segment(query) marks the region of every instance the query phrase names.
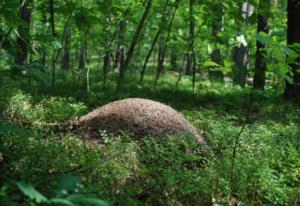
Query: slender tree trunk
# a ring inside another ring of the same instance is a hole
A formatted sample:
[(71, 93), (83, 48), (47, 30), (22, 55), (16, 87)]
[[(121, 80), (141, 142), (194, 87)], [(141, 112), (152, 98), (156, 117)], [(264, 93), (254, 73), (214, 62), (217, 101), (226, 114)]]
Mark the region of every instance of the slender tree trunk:
[[(219, 47), (219, 45), (221, 41), (219, 36), (217, 34), (223, 30), (224, 23), (223, 8), (222, 4), (219, 5), (215, 5), (214, 9), (215, 9), (212, 20), (212, 36), (214, 40), (215, 46), (215, 47), (211, 55), (211, 60), (221, 66), (223, 65), (222, 51)], [(213, 68), (216, 70), (209, 71), (209, 77), (212, 79), (216, 79), (222, 81), (224, 80), (224, 76), (223, 72), (218, 70), (218, 68)]]
[(192, 75), (192, 56), (189, 51), (188, 53), (187, 51), (186, 56), (187, 56), (186, 59), (186, 63), (185, 74), (188, 75)]
[(103, 89), (106, 89), (106, 85), (107, 75), (109, 69), (110, 61), (110, 51), (107, 49), (105, 54), (103, 58)]
[(30, 9), (29, 5), (32, 1), (33, 0), (28, 0), (21, 6), (20, 11), (20, 18), (24, 24), (21, 24), (18, 28), (18, 32), (19, 36), (17, 38), (17, 43), (18, 47), (17, 51), (15, 55), (15, 64), (19, 66), (15, 67), (12, 67), (12, 76), (14, 76), (20, 73), (21, 69), (19, 67), (27, 64), (28, 54), (28, 50), (30, 38), (29, 39), (30, 33), (30, 28), (31, 14), (32, 10)]
[(90, 92), (90, 66), (88, 56), (88, 41), (87, 43), (88, 28), (85, 28), (84, 35), (84, 40), (85, 52), (84, 52), (86, 64), (86, 82), (85, 82), (87, 94), (88, 93)]
[(195, 24), (193, 14), (193, 10), (194, 0), (189, 0), (189, 35), (188, 44), (189, 46), (187, 56), (186, 73), (186, 75), (192, 75), (193, 73), (193, 66), (194, 48), (194, 38)]
[(136, 45), (137, 44), (139, 40), (140, 34), (144, 26), (144, 25), (149, 13), (152, 6), (152, 0), (148, 0), (143, 14), (138, 24), (137, 28), (135, 32), (129, 48), (127, 52), (126, 58), (124, 61), (124, 63), (120, 69), (120, 72), (118, 80), (117, 91), (119, 91), (122, 87), (123, 81), (125, 74), (126, 71), (129, 65), (131, 59), (133, 55)]
[(165, 41), (162, 37), (161, 41), (160, 39), (161, 43), (159, 45), (158, 56), (157, 69), (157, 73), (163, 73), (164, 71), (164, 62), (165, 58), (164, 51), (164, 45)]
[[(44, 33), (48, 32), (47, 31), (47, 14), (45, 10), (44, 9), (43, 7), (42, 12), (43, 12), (42, 15), (42, 20), (41, 20), (42, 22)], [(43, 50), (40, 53), (40, 57), (39, 61), (41, 65), (42, 64), (44, 67), (46, 63), (46, 57), (47, 51)], [(44, 3), (43, 5), (45, 5)], [(44, 49), (46, 49), (45, 47)]]
[[(55, 71), (55, 65), (60, 55), (62, 49), (60, 47), (55, 54), (55, 51), (54, 54), (52, 56), (52, 60), (51, 64), (52, 70), (52, 78), (51, 85), (53, 89), (55, 85), (56, 76), (55, 75), (56, 72)], [(64, 25), (64, 27), (62, 37), (60, 41), (61, 44), (63, 44), (63, 41), (65, 37), (68, 23), (69, 23), (71, 16), (71, 14), (67, 19)], [(55, 32), (52, 31), (52, 35), (56, 35), (55, 34)], [(54, 19), (53, 17), (52, 20)], [(54, 37), (56, 36), (52, 36)]]
[(170, 22), (168, 26), (167, 35), (164, 45), (164, 47), (162, 49), (161, 54), (159, 54), (159, 58), (161, 59), (160, 65), (161, 67), (157, 69), (157, 72), (154, 84), (154, 89), (156, 89), (156, 86), (160, 75), (163, 71), (164, 65), (164, 59), (166, 51), (170, 37), (170, 34), (174, 18), (176, 14), (176, 12), (178, 8), (179, 2), (181, 0), (176, 0), (175, 5), (175, 6)]
[[(255, 70), (253, 83), (253, 87), (256, 89), (264, 89), (265, 85), (265, 74), (267, 67), (266, 53), (265, 48), (266, 50), (267, 45), (257, 40), (256, 45), (257, 48), (256, 53), (256, 57)], [(269, 16), (271, 4), (271, 0), (260, 0), (259, 4), (257, 20), (258, 20), (257, 25), (257, 33), (262, 32), (266, 33), (267, 35), (269, 32)]]
[(63, 47), (61, 62), (61, 69), (66, 70), (68, 70), (70, 67), (70, 58), (71, 42), (71, 25), (69, 22), (66, 29), (66, 33), (63, 42), (64, 42)]
[(54, 37), (56, 36), (55, 27), (55, 18), (54, 20), (55, 16), (54, 5), (54, 0), (50, 0), (50, 21), (52, 33), (53, 38)]
[(156, 34), (152, 42), (151, 47), (147, 55), (145, 60), (141, 71), (140, 82), (142, 82), (144, 77), (145, 71), (149, 60), (154, 49), (156, 43), (158, 39), (161, 32), (161, 30), (159, 29)]
[[(288, 19), (287, 40), (287, 45), (291, 45), (295, 43), (300, 43), (300, 2), (297, 0), (288, 0), (288, 6), (287, 11), (288, 15)], [(292, 84), (286, 81), (285, 97), (289, 99), (296, 99), (300, 100), (300, 71), (299, 73), (300, 66), (299, 68), (300, 62), (300, 58), (298, 55), (298, 57), (294, 63), (290, 64), (291, 67), (293, 71), (294, 75), (293, 77), (294, 83)], [(299, 55), (299, 51), (298, 49), (298, 53)]]
[[(249, 52), (248, 45), (244, 45), (241, 41), (239, 45), (234, 47), (232, 52), (232, 56), (235, 66), (233, 69), (233, 83), (242, 86), (240, 87), (245, 87), (246, 81), (247, 72), (249, 67)], [(246, 1), (247, 5), (246, 12), (243, 11), (243, 4), (240, 5), (241, 10), (245, 16), (243, 22), (238, 22), (239, 26), (238, 27), (238, 36), (241, 37), (242, 32), (240, 31), (244, 29), (243, 27), (248, 25), (248, 19), (250, 15), (251, 10), (249, 1)]]
[(194, 43), (195, 41), (195, 22), (193, 9), (195, 1), (196, 0), (190, 0), (190, 17), (189, 15), (190, 21), (190, 55), (189, 59), (192, 60), (192, 64), (193, 80), (193, 93), (195, 92), (195, 88), (196, 72), (196, 64), (195, 47)]
[[(160, 35), (162, 32), (162, 27), (160, 26), (153, 40), (149, 51), (147, 55), (146, 56), (141, 72), (140, 78), (140, 82), (142, 82), (144, 77), (145, 71), (149, 60), (156, 44), (157, 40), (158, 40)], [(165, 22), (166, 21), (167, 13), (167, 8), (169, 0), (166, 0), (163, 11), (161, 15), (161, 23)]]
[[(49, 6), (50, 20), (51, 29), (52, 33), (52, 37), (54, 38), (56, 37), (55, 26), (55, 17), (54, 4), (54, 0), (50, 0), (49, 2)], [(56, 61), (56, 57), (53, 53), (52, 60), (52, 76), (51, 87), (54, 88), (55, 84), (56, 75), (55, 66)]]
[(182, 63), (180, 69), (178, 78), (176, 82), (174, 95), (178, 94), (177, 93), (178, 87), (182, 77), (182, 73), (184, 68), (184, 63), (186, 59), (187, 55), (185, 54), (182, 59)]
[(119, 70), (120, 71), (124, 61), (125, 51), (125, 47), (124, 40), (126, 28), (126, 20), (124, 19), (120, 21), (119, 25), (119, 29), (118, 46), (116, 51), (115, 64), (115, 65)]
[(174, 47), (173, 49), (172, 47), (170, 57), (170, 63), (172, 71), (177, 71), (177, 52)]
[(81, 78), (81, 76), (86, 67), (85, 51), (85, 42), (86, 41), (82, 40), (80, 45), (79, 58), (79, 63), (78, 67), (79, 73), (80, 74), (79, 78)]
[(233, 83), (234, 83), (241, 86), (242, 87), (244, 87), (246, 83), (246, 78), (247, 72), (249, 65), (249, 51), (248, 47), (241, 45), (239, 46), (235, 46), (233, 49), (232, 56), (233, 54), (233, 59), (235, 66), (235, 67), (233, 70)]

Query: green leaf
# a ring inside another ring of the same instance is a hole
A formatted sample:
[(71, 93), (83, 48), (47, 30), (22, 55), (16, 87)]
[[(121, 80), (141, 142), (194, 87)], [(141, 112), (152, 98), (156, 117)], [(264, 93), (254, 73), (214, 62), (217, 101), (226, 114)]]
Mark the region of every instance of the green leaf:
[(53, 41), (52, 44), (52, 45), (54, 49), (58, 49), (62, 48), (62, 44), (61, 43), (57, 41)]
[(74, 204), (70, 201), (65, 199), (59, 198), (51, 198), (49, 201), (50, 203), (62, 205), (71, 206), (77, 206)]
[(88, 206), (109, 206), (109, 203), (100, 199), (94, 198), (85, 197), (84, 195), (72, 195), (67, 198), (65, 198), (72, 202), (76, 204)]
[(38, 203), (48, 202), (48, 199), (39, 192), (30, 184), (25, 183), (21, 182), (18, 182), (20, 183), (17, 183), (18, 188), (22, 191), (24, 195), (28, 196), (30, 199), (34, 200)]
[(294, 82), (293, 78), (292, 77), (288, 75), (284, 75), (284, 78), (288, 83), (293, 84)]
[(220, 65), (215, 62), (211, 61), (207, 61), (203, 63), (203, 66), (206, 67), (220, 67)]
[(270, 39), (270, 36), (267, 34), (263, 32), (259, 32), (256, 37), (257, 41), (258, 41), (263, 44), (268, 44)]

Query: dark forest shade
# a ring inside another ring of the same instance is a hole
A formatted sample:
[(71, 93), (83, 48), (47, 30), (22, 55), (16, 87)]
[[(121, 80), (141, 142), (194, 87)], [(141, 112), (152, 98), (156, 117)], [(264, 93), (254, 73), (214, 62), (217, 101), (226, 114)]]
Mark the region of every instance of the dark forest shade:
[[(256, 89), (264, 89), (265, 85), (265, 74), (267, 67), (266, 51), (265, 50), (267, 46), (267, 45), (257, 40), (256, 45), (256, 57), (255, 70), (253, 83), (253, 87)], [(269, 33), (269, 19), (270, 13), (271, 1), (269, 0), (260, 0), (259, 7), (259, 12), (257, 18), (257, 33), (263, 32), (267, 34)]]
[[(300, 43), (300, 1), (298, 0), (288, 0), (288, 6), (287, 11), (288, 15), (288, 19), (287, 40), (287, 45), (291, 45), (295, 43)], [(296, 98), (300, 98), (300, 72), (299, 74), (300, 65), (299, 67), (300, 60), (299, 56), (295, 63), (291, 64), (290, 66), (292, 67), (294, 74), (294, 83), (292, 84), (288, 82), (286, 82), (286, 87), (285, 96), (290, 99)], [(298, 53), (299, 55), (299, 51), (298, 49)]]
[[(212, 37), (214, 41), (215, 48), (213, 50), (211, 54), (211, 60), (221, 66), (224, 64), (223, 55), (222, 51), (219, 47), (220, 42), (221, 44), (221, 39), (218, 35), (218, 33), (222, 31), (224, 26), (224, 9), (221, 3), (220, 5), (215, 5), (214, 9), (215, 11), (214, 15), (212, 17)], [(223, 81), (224, 77), (224, 76), (223, 72), (219, 70), (219, 67), (217, 67), (212, 70), (209, 71), (209, 75), (210, 79), (214, 79)]]
[[(28, 48), (30, 32), (30, 26), (31, 14), (32, 10), (30, 9), (29, 4), (32, 2), (27, 0), (25, 4), (21, 6), (20, 11), (20, 19), (24, 22), (18, 27), (18, 31), (19, 35), (17, 38), (17, 51), (15, 55), (15, 64), (19, 66), (25, 65), (27, 63), (28, 53)], [(20, 72), (21, 71), (20, 69), (16, 67), (12, 67), (12, 75), (14, 75)]]

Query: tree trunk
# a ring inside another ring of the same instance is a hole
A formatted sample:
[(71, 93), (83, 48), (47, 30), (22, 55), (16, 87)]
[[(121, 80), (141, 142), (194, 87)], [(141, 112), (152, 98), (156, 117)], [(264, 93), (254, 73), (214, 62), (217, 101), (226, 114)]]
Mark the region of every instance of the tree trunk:
[[(264, 89), (265, 85), (265, 73), (267, 68), (266, 57), (267, 54), (265, 50), (267, 46), (267, 45), (257, 40), (256, 45), (256, 57), (255, 70), (253, 83), (253, 87), (256, 89)], [(269, 17), (270, 13), (271, 1), (269, 0), (260, 0), (259, 4), (257, 20), (258, 20), (257, 25), (257, 33), (262, 32), (266, 33), (267, 35), (269, 32)]]
[(194, 0), (189, 0), (189, 41), (189, 47), (187, 55), (186, 73), (186, 75), (191, 75), (194, 73), (193, 70), (194, 56), (195, 58), (194, 43), (195, 23), (193, 13)]
[[(41, 23), (42, 21), (43, 29), (44, 33), (47, 33), (47, 14), (45, 10), (44, 9), (43, 7), (42, 10), (42, 18)], [(40, 56), (39, 63), (43, 65), (44, 67), (46, 63), (46, 55), (47, 53), (46, 48), (42, 48), (44, 49), (40, 52)], [(45, 5), (44, 3), (43, 5)]]
[[(211, 58), (212, 61), (222, 66), (223, 64), (222, 52), (220, 48), (218, 48), (221, 41), (219, 36), (217, 34), (223, 30), (224, 21), (223, 10), (222, 4), (219, 5), (215, 5), (214, 9), (214, 13), (212, 19), (212, 35), (215, 46), (214, 50), (212, 51)], [(222, 81), (224, 80), (224, 76), (222, 71), (218, 71), (220, 70), (218, 68), (214, 68), (214, 70), (209, 71), (209, 77), (212, 79), (214, 79)]]
[(187, 52), (186, 55), (186, 63), (185, 74), (188, 75), (192, 75), (192, 56), (190, 52)]
[[(162, 27), (160, 26), (155, 35), (153, 40), (151, 44), (150, 50), (149, 50), (147, 55), (146, 56), (141, 72), (140, 78), (140, 82), (142, 82), (144, 77), (145, 71), (149, 60), (156, 44), (157, 40), (158, 40), (160, 35), (162, 32)], [(161, 15), (160, 22), (161, 20), (160, 25), (161, 23), (166, 21), (167, 13), (168, 0), (165, 1), (165, 2), (163, 11)]]
[[(211, 55), (211, 57), (212, 61), (216, 63), (221, 66), (225, 63), (223, 63), (222, 53), (221, 49), (214, 49)], [(209, 71), (209, 76), (211, 79), (220, 80), (218, 81), (223, 81), (224, 79), (224, 75), (222, 71), (216, 70), (212, 70), (214, 71)], [(216, 67), (215, 69), (217, 69)]]
[(54, 12), (54, 0), (50, 0), (50, 21), (52, 33), (53, 38), (54, 37), (56, 36), (55, 27)]
[(61, 69), (66, 70), (68, 70), (70, 67), (70, 58), (71, 42), (71, 25), (69, 22), (66, 29), (66, 33), (63, 41), (64, 41), (63, 45), (64, 45), (62, 53), (61, 65)]
[(156, 86), (160, 75), (163, 71), (164, 67), (164, 59), (166, 51), (170, 37), (170, 34), (173, 22), (176, 12), (178, 8), (179, 2), (181, 0), (176, 0), (175, 3), (175, 7), (170, 21), (168, 26), (167, 35), (166, 39), (164, 44), (160, 44), (161, 47), (163, 45), (161, 52), (161, 55), (159, 52), (159, 58), (161, 62), (160, 61), (160, 66), (157, 70), (157, 72), (154, 84), (154, 89), (156, 89)]
[(126, 20), (124, 19), (125, 20), (121, 20), (119, 24), (119, 30), (118, 45), (116, 53), (115, 62), (115, 67), (119, 69), (120, 72), (122, 66), (124, 62), (125, 50), (124, 39), (126, 28)]
[[(244, 88), (246, 83), (247, 73), (249, 66), (249, 51), (247, 42), (242, 42), (242, 40), (240, 40), (239, 45), (234, 47), (232, 53), (232, 57), (235, 65), (233, 69), (233, 83), (238, 85)], [(246, 11), (243, 10), (243, 4), (240, 5), (240, 6), (244, 20), (242, 21), (237, 21), (238, 27), (238, 37), (244, 37), (243, 32), (243, 27), (248, 25), (248, 19), (251, 14), (252, 4), (251, 6), (248, 0), (247, 2)]]
[(86, 66), (85, 51), (85, 41), (82, 41), (80, 45), (79, 59), (79, 63), (78, 67), (79, 73), (80, 75), (79, 77), (80, 79), (83, 72), (84, 71)]
[(110, 61), (110, 57), (111, 55), (109, 50), (107, 50), (103, 58), (103, 89), (106, 89), (106, 84), (107, 74), (109, 70)]
[(25, 3), (20, 9), (20, 18), (24, 24), (21, 24), (18, 28), (18, 32), (17, 43), (18, 47), (17, 51), (15, 55), (15, 64), (19, 66), (15, 67), (12, 67), (12, 75), (14, 76), (20, 73), (21, 71), (20, 66), (24, 66), (27, 62), (28, 56), (28, 50), (30, 38), (30, 29), (31, 13), (32, 11), (29, 5), (32, 1), (33, 0), (29, 0), (25, 2)]
[(240, 87), (244, 87), (246, 83), (246, 78), (247, 72), (249, 65), (249, 48), (242, 45), (239, 46), (235, 46), (233, 49), (233, 59), (235, 66), (235, 67), (233, 70), (233, 82), (236, 84), (242, 86)]
[(143, 28), (148, 15), (152, 6), (152, 0), (148, 0), (143, 14), (138, 24), (137, 28), (135, 32), (129, 48), (127, 52), (126, 58), (121, 68), (120, 67), (120, 72), (118, 80), (117, 90), (119, 91), (122, 87), (123, 81), (125, 74), (126, 71), (129, 65), (131, 59), (133, 55), (136, 45), (137, 44), (139, 40), (140, 34)]
[[(288, 6), (287, 11), (288, 15), (288, 19), (287, 40), (287, 45), (291, 45), (295, 43), (300, 43), (300, 2), (297, 0), (288, 0)], [(298, 57), (294, 63), (290, 65), (293, 71), (294, 75), (293, 77), (294, 83), (292, 84), (286, 81), (286, 84), (285, 97), (289, 99), (296, 99), (300, 100), (300, 72), (299, 74), (300, 57)], [(298, 50), (298, 56), (299, 54), (299, 48)]]
[(178, 87), (182, 77), (182, 73), (184, 69), (184, 63), (186, 59), (186, 56), (188, 55), (185, 54), (182, 59), (182, 63), (181, 64), (178, 78), (176, 82), (174, 96), (176, 95)]
[[(49, 4), (50, 10), (49, 9), (50, 17), (50, 21), (52, 33), (52, 37), (55, 38), (56, 35), (55, 30), (55, 22), (54, 17), (55, 13), (54, 8), (54, 0), (50, 0)], [(53, 53), (52, 60), (52, 77), (51, 86), (53, 89), (55, 85), (56, 73), (55, 65), (56, 61), (56, 57)]]
[(176, 52), (175, 48), (173, 48), (171, 49), (170, 60), (171, 70), (173, 71), (177, 71), (177, 50)]

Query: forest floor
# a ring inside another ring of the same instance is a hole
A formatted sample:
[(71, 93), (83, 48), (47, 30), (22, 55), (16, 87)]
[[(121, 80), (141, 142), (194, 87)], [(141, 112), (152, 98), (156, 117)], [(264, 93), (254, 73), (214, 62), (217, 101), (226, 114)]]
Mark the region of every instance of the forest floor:
[[(14, 203), (18, 205), (38, 205), (36, 197), (24, 198), (15, 183), (22, 182), (30, 183), (40, 192), (49, 198), (58, 196), (57, 188), (61, 188), (60, 177), (64, 175), (64, 185), (70, 185), (76, 181), (81, 182), (84, 187), (80, 193), (92, 197), (97, 197), (116, 205), (202, 205), (208, 205), (207, 201), (213, 200), (216, 204), (225, 205), (234, 198), (243, 205), (296, 205), (300, 200), (300, 107), (284, 100), (270, 84), (264, 92), (253, 91), (249, 88), (241, 89), (228, 82), (224, 84), (210, 81), (197, 77), (195, 94), (193, 94), (191, 78), (184, 76), (175, 93), (176, 74), (161, 77), (157, 90), (153, 90), (153, 79), (149, 74), (141, 85), (138, 81), (138, 76), (132, 75), (126, 79), (123, 90), (116, 95), (114, 81), (108, 81), (106, 90), (102, 90), (101, 77), (93, 70), (91, 89), (90, 94), (86, 93), (85, 85), (70, 75), (60, 74), (54, 89), (32, 82), (33, 86), (28, 86), (25, 79), (17, 83), (2, 77), (1, 81), (0, 102), (2, 112), (1, 117), (2, 125), (0, 129), (0, 161), (1, 177), (0, 200), (3, 204)], [(140, 140), (132, 139), (125, 133), (114, 139), (104, 131), (99, 131), (106, 144), (91, 146), (87, 146), (81, 137), (70, 132), (65, 128), (55, 128), (44, 123), (55, 123), (64, 127), (63, 123), (114, 100), (128, 97), (140, 97), (159, 101), (171, 106), (179, 111), (196, 127), (202, 130), (205, 138), (211, 147), (212, 153), (207, 157), (202, 156), (199, 147), (188, 137), (183, 135), (169, 136), (159, 139), (148, 137)], [(239, 138), (233, 166), (233, 147), (244, 123), (245, 127)], [(251, 101), (249, 117), (246, 118), (249, 106)], [(189, 152), (182, 148), (189, 148)], [(114, 80), (113, 74), (110, 79)]]

